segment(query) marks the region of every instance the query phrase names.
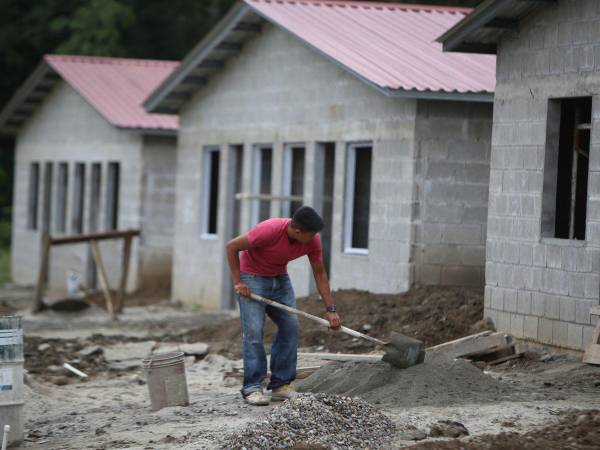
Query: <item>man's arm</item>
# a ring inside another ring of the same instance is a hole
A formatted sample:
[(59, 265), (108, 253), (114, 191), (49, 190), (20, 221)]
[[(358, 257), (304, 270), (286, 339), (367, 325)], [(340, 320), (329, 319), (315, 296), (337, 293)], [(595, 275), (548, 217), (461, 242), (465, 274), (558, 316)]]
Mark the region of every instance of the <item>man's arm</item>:
[[(314, 262), (311, 262), (311, 265), (318, 292), (321, 296), (326, 307), (331, 306), (335, 306), (331, 293), (330, 287), (327, 275), (322, 261), (318, 261)], [(336, 330), (340, 328), (341, 322), (339, 315), (335, 312), (327, 312), (326, 317), (330, 324), (330, 328)]]
[(235, 292), (245, 297), (250, 297), (250, 289), (245, 283), (241, 282), (240, 273), (240, 267), (239, 252), (251, 248), (247, 235), (243, 234), (229, 241), (226, 246), (226, 252)]

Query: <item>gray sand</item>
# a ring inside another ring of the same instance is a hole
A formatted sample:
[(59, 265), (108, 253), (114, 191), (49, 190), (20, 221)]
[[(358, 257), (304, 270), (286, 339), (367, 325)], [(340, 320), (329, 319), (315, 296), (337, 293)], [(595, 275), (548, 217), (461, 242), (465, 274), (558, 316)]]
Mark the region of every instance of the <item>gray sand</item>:
[(424, 363), (405, 369), (397, 369), (385, 363), (349, 362), (325, 365), (309, 377), (295, 384), (300, 392), (319, 392), (349, 396), (358, 396), (371, 403), (398, 406), (421, 406), (425, 405), (440, 406), (470, 402), (491, 402), (501, 400), (515, 394), (513, 386), (506, 385), (485, 374), (470, 363), (463, 360), (454, 360), (440, 354), (428, 354)]

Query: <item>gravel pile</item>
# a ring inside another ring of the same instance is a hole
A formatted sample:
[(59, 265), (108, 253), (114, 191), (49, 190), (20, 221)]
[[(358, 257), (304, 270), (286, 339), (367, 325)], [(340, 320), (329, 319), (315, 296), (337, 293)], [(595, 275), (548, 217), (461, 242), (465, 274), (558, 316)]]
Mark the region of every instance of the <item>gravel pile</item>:
[(367, 403), (357, 398), (346, 397), (323, 394), (300, 394), (297, 398), (286, 402), (275, 408), (264, 417), (250, 424), (243, 430), (229, 436), (221, 448), (234, 450), (269, 449), (308, 448), (331, 449), (382, 449), (389, 448), (388, 441), (396, 432), (394, 423)]

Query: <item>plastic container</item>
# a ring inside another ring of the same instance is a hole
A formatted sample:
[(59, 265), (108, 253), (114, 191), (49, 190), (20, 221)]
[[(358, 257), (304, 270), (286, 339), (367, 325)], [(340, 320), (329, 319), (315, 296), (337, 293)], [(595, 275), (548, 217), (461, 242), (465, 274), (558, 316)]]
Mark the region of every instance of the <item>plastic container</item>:
[(185, 406), (189, 405), (189, 400), (185, 370), (184, 352), (169, 352), (161, 354), (154, 354), (147, 358), (142, 360), (142, 366), (144, 370), (150, 395), (151, 405), (152, 410), (156, 411), (162, 408), (172, 406)]
[(4, 429), (5, 425), (10, 425), (10, 431), (8, 435), (8, 446), (23, 441), (24, 426), (23, 411), (24, 406), (23, 375), (23, 344), (22, 317), (15, 315), (0, 315), (0, 430)]

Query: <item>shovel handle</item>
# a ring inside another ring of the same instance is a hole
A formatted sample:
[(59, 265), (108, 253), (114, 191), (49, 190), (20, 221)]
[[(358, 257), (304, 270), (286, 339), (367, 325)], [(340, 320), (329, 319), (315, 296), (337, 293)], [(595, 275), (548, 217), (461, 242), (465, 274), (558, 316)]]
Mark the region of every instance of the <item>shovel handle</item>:
[[(254, 300), (292, 313), (297, 315), (302, 316), (328, 327), (331, 325), (327, 320), (288, 306), (274, 301), (253, 293), (251, 293), (250, 298)], [(361, 338), (380, 345), (385, 345), (386, 343), (378, 339), (377, 339), (341, 325), (340, 331), (354, 337)]]

